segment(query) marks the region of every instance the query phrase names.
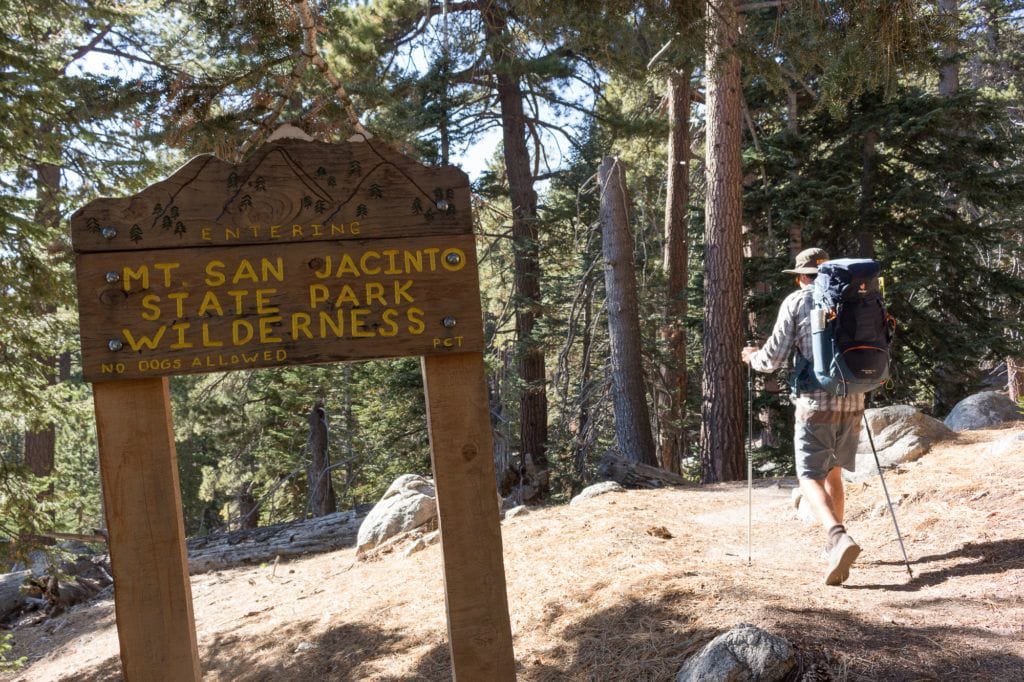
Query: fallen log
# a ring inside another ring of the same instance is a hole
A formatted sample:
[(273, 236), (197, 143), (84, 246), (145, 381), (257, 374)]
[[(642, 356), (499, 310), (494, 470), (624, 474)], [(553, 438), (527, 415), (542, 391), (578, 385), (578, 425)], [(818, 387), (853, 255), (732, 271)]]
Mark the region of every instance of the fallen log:
[(609, 451), (604, 454), (599, 463), (598, 472), (603, 479), (615, 481), (627, 488), (659, 488), (668, 485), (674, 486), (692, 484), (681, 476), (656, 467), (626, 460)]
[(195, 574), (222, 569), (241, 564), (267, 562), (279, 557), (283, 558), (313, 553), (327, 552), (354, 546), (359, 528), (371, 506), (362, 506), (352, 510), (338, 512), (315, 518), (253, 529), (243, 529), (227, 533), (189, 538), (187, 544), (189, 559), (189, 574)]

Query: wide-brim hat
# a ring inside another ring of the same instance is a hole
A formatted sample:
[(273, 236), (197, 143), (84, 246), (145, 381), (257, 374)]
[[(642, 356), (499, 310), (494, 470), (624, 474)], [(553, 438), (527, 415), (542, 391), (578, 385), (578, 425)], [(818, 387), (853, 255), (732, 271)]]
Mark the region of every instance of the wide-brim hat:
[(817, 266), (822, 263), (829, 260), (829, 256), (823, 249), (817, 248), (809, 248), (796, 255), (794, 268), (782, 270), (785, 273), (796, 274), (813, 275), (817, 274)]

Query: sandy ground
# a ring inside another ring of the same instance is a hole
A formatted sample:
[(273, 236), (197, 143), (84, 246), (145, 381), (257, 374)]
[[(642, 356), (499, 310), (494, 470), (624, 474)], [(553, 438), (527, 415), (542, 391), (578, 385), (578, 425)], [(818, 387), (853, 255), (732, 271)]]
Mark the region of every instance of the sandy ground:
[[(793, 480), (758, 481), (754, 491), (752, 557), (747, 562), (747, 493), (745, 484), (607, 494), (579, 505), (538, 509), (503, 522), (506, 569), (518, 676), (520, 680), (671, 680), (683, 661), (713, 637), (738, 622), (753, 623), (788, 638), (799, 650), (795, 678), (869, 680), (1024, 680), (1024, 439), (1024, 421), (1000, 429), (967, 433), (941, 445), (919, 461), (886, 474), (916, 578), (908, 578), (878, 478), (848, 486), (848, 527), (864, 550), (845, 587), (824, 586), (823, 533), (796, 520), (790, 497)], [(271, 566), (250, 567), (194, 576), (192, 586), (204, 680), (450, 680), (440, 550), (437, 545), (405, 558), (400, 550), (369, 562), (356, 562), (351, 549)], [(85, 604), (51, 621), (15, 629), (16, 654), (30, 657), (29, 667), (0, 679), (24, 681), (121, 679), (111, 599)]]

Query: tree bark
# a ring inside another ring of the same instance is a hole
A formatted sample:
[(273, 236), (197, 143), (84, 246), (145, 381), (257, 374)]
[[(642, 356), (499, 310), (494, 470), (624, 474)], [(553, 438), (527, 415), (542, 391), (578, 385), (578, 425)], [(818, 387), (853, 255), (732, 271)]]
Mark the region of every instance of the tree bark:
[(659, 424), (658, 457), (661, 468), (678, 474), (686, 448), (685, 430), (687, 377), (686, 370), (687, 345), (685, 320), (687, 315), (688, 251), (687, 217), (690, 193), (690, 70), (672, 72), (668, 82), (668, 116), (670, 128), (667, 165), (668, 170), (664, 233), (663, 267), (666, 279), (666, 300), (661, 334), (665, 355), (660, 370), (661, 387), (657, 393)]
[(859, 205), (859, 214), (860, 226), (857, 234), (858, 246), (858, 255), (862, 258), (875, 258), (874, 236), (868, 227), (873, 224), (874, 202), (874, 195), (877, 178), (877, 147), (880, 137), (877, 130), (872, 129), (865, 133), (862, 149), (861, 195)]
[(1011, 357), (1007, 357), (1006, 361), (1007, 367), (1008, 390), (1010, 399), (1019, 404), (1024, 398), (1024, 359)]
[(646, 397), (639, 324), (633, 248), (633, 242), (628, 224), (625, 175), (622, 163), (616, 157), (605, 157), (599, 167), (598, 178), (601, 190), (600, 213), (607, 299), (616, 437), (619, 449), (624, 459), (653, 466), (657, 464)]
[(187, 541), (189, 573), (194, 574), (225, 568), (243, 563), (272, 561), (277, 557), (284, 558), (306, 554), (331, 551), (355, 545), (360, 525), (372, 505), (357, 509), (334, 513), (313, 519), (252, 529), (237, 530), (229, 533), (191, 538)]
[[(42, 162), (35, 169), (37, 199), (38, 203), (35, 213), (35, 221), (41, 225), (53, 225), (55, 229), (60, 219), (58, 200), (60, 189), (60, 166)], [(27, 431), (24, 435), (24, 462), (29, 469), (36, 477), (46, 477), (53, 473), (55, 461), (56, 435), (55, 426), (51, 423), (40, 429)], [(38, 359), (46, 367), (45, 372), (48, 385), (53, 385), (68, 378), (63, 369), (69, 365), (54, 355)], [(54, 311), (53, 306), (49, 304), (42, 304), (38, 312), (42, 316), (51, 315)]]
[(523, 491), (523, 503), (537, 503), (547, 497), (549, 473), (546, 455), (547, 431), (547, 404), (545, 359), (541, 343), (534, 337), (536, 323), (541, 314), (541, 276), (537, 211), (537, 201), (526, 138), (527, 130), (519, 72), (515, 64), (515, 55), (507, 44), (512, 39), (508, 32), (507, 18), (496, 3), (488, 3), (481, 11), (484, 20), (488, 47), (494, 60), (495, 72), (494, 77), (502, 126), (505, 166), (512, 207), (512, 229), (514, 256), (514, 282), (516, 302), (517, 368), (522, 385), (520, 401), (520, 486)]
[(943, 43), (941, 52), (942, 58), (942, 65), (939, 76), (939, 95), (949, 97), (957, 93), (959, 89), (959, 79), (960, 75), (958, 55), (959, 41), (956, 37), (959, 27), (959, 0), (938, 0), (938, 9), (940, 15), (946, 23), (948, 29), (953, 37)]
[(705, 285), (704, 364), (702, 378), (701, 468), (703, 482), (741, 479), (744, 472), (743, 432), (743, 383), (740, 356), (743, 337), (742, 320), (742, 232), (741, 93), (740, 62), (735, 50), (739, 32), (739, 18), (734, 0), (721, 0), (711, 3), (708, 14), (708, 42), (706, 58), (707, 85), (706, 92), (707, 124), (706, 161), (707, 185), (705, 239)]
[(326, 412), (322, 402), (317, 402), (308, 415), (309, 431), (307, 446), (309, 461), (307, 468), (308, 496), (308, 508), (312, 517), (321, 517), (336, 511), (336, 498), (331, 479), (328, 443), (328, 425)]

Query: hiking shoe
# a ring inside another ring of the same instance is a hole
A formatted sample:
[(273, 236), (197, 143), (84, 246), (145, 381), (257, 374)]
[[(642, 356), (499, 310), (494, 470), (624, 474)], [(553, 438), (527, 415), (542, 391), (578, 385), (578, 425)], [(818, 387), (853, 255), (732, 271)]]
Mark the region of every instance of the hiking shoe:
[(828, 556), (828, 566), (825, 581), (827, 585), (833, 586), (840, 585), (848, 579), (850, 568), (859, 554), (861, 549), (848, 533), (843, 532), (837, 538)]

